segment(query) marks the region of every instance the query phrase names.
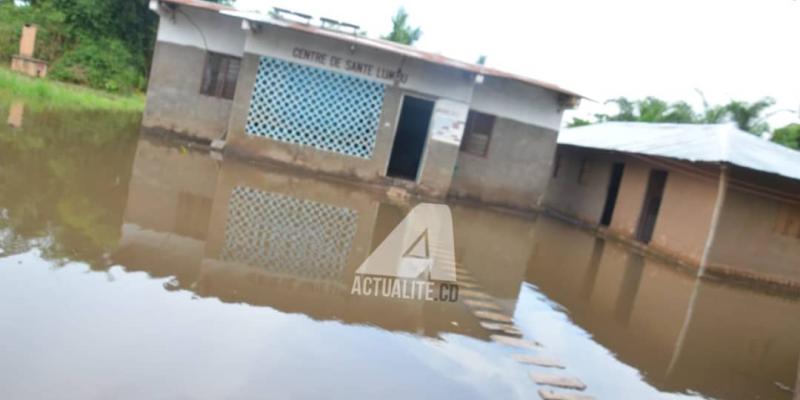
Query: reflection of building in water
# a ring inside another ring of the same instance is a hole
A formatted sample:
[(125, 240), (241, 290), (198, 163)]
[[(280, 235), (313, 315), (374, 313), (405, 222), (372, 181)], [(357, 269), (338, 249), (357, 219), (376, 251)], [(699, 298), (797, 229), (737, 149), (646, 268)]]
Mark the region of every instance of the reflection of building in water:
[(536, 229), (535, 250), (530, 257), (527, 280), (536, 284), (543, 294), (570, 310), (570, 318), (593, 335), (593, 339), (614, 353), (621, 360), (643, 371), (648, 381), (663, 390), (682, 392), (692, 388), (715, 398), (748, 399), (767, 392), (769, 398), (791, 398), (775, 382), (790, 388), (794, 382), (800, 348), (800, 306), (797, 302), (694, 279), (690, 274), (662, 265), (659, 261), (628, 252), (619, 244), (602, 240), (547, 218), (539, 218)]
[(297, 277), (341, 278), (356, 228), (357, 213), (353, 210), (266, 192), (246, 187), (235, 187), (231, 196), (228, 219), (225, 231), (225, 243), (221, 253), (221, 260), (235, 262), (262, 267), (270, 271)]
[[(232, 161), (218, 162), (202, 154), (184, 151), (142, 138), (139, 144), (133, 170), (120, 247), (113, 258), (130, 270), (143, 270), (156, 277), (175, 276), (166, 287), (188, 290), (202, 297), (212, 297), (228, 302), (272, 307), (283, 312), (301, 313), (320, 320), (338, 320), (351, 324), (371, 324), (385, 329), (418, 333), (434, 337), (449, 331), (486, 339), (489, 333), (478, 325), (478, 321), (462, 303), (419, 301), (352, 295), (351, 290), (355, 270), (407, 213), (412, 205), (391, 205), (378, 195), (352, 186), (314, 180), (306, 176), (277, 171), (265, 171)], [(502, 305), (514, 308), (524, 272), (533, 225), (530, 221), (457, 207), (453, 211), (456, 240), (456, 257)], [(487, 227), (498, 230), (493, 235)]]

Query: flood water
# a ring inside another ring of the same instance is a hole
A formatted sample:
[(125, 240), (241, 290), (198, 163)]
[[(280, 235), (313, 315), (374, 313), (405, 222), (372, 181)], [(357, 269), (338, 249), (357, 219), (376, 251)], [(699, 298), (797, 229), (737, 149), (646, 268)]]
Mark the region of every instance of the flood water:
[[(351, 295), (355, 270), (414, 206), (359, 187), (275, 168), (254, 167), (139, 133), (139, 115), (31, 109), (0, 103), (0, 300), (0, 399), (200, 399), (239, 398), (536, 399), (540, 388), (528, 376), (531, 371), (552, 372), (577, 377), (587, 385), (585, 393), (599, 399), (799, 399), (800, 300), (692, 277), (690, 273), (546, 216), (522, 216), (451, 203), (461, 293), (457, 302), (444, 302)], [(523, 338), (543, 344), (538, 350), (522, 349), (494, 341), (468, 301), (492, 303), (512, 319)], [(512, 354), (542, 354), (559, 361), (566, 368), (557, 370), (516, 362)]]

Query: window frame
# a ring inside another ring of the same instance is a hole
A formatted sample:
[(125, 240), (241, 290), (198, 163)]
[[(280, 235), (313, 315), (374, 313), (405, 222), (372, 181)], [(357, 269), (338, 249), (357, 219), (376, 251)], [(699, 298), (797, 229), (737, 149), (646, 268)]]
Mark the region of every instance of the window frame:
[[(241, 69), (242, 58), (227, 54), (210, 51), (206, 51), (204, 66), (201, 76), (200, 85), (198, 91), (200, 95), (228, 100), (232, 100), (235, 98), (236, 88), (238, 81), (239, 73)], [(220, 65), (216, 75), (213, 79), (216, 78), (216, 84), (210, 92), (203, 91), (206, 84), (206, 80), (211, 63), (212, 57), (219, 57), (220, 61)], [(237, 64), (237, 69), (235, 79), (231, 82), (233, 86), (229, 88), (227, 76), (230, 70), (231, 64), (234, 60)], [(225, 96), (226, 90), (231, 89), (230, 97)]]

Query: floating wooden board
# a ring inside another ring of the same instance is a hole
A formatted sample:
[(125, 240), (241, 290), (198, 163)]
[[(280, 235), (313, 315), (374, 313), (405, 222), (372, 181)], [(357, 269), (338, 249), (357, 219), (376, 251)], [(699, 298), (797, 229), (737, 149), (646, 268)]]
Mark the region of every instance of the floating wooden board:
[(579, 390), (584, 390), (587, 386), (577, 378), (570, 376), (546, 373), (531, 372), (530, 376), (533, 381), (540, 385), (544, 385)]
[(490, 337), (495, 342), (511, 346), (528, 349), (537, 349), (542, 346), (536, 342), (524, 339), (503, 335), (492, 334)]
[(543, 400), (595, 400), (595, 398), (591, 396), (579, 393), (569, 392), (560, 392), (549, 389), (540, 389), (538, 392), (540, 396)]
[(553, 368), (557, 368), (561, 369), (565, 368), (563, 364), (558, 360), (552, 357), (545, 356), (541, 355), (519, 354), (515, 354), (511, 357), (520, 363), (531, 364), (543, 367)]
[(481, 319), (488, 320), (505, 323), (513, 323), (513, 319), (507, 315), (492, 311), (478, 310), (474, 310), (473, 313), (475, 316)]

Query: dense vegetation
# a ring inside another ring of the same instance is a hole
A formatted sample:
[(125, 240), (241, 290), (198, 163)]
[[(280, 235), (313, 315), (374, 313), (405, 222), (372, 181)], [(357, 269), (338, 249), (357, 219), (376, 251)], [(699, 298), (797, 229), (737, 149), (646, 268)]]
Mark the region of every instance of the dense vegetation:
[(157, 16), (149, 10), (147, 0), (31, 0), (25, 5), (15, 5), (14, 0), (0, 0), (0, 61), (6, 64), (12, 55), (17, 53), (21, 27), (26, 23), (33, 23), (39, 26), (34, 56), (50, 63), (50, 77), (60, 80), (114, 92), (127, 92), (144, 89), (157, 25)]
[[(656, 123), (704, 123), (708, 124), (735, 123), (739, 129), (760, 136), (771, 131), (767, 118), (777, 112), (786, 111), (793, 112), (789, 110), (768, 111), (775, 105), (774, 99), (767, 97), (751, 102), (733, 100), (723, 105), (710, 105), (703, 96), (703, 109), (699, 111), (694, 110), (690, 104), (684, 101), (680, 101), (671, 103), (654, 97), (649, 97), (639, 100), (632, 100), (622, 97), (606, 101), (615, 105), (617, 109), (615, 113), (608, 114), (604, 113), (594, 115), (593, 120), (575, 118), (569, 123), (571, 127), (609, 121), (647, 122)], [(792, 124), (774, 131), (771, 137), (774, 142), (796, 149), (800, 148), (800, 125)]]

